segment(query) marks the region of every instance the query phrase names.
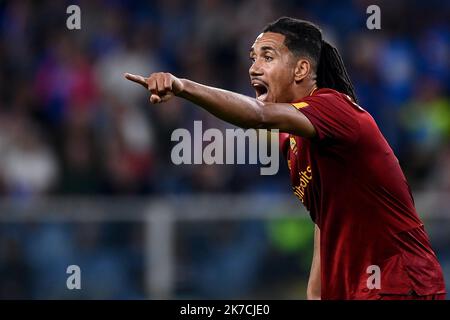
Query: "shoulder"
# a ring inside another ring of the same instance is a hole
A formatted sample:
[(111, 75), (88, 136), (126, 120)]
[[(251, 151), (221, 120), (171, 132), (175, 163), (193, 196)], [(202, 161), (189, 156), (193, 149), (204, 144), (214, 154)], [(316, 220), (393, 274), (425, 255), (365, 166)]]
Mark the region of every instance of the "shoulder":
[(323, 88), (316, 90), (313, 95), (306, 97), (305, 96), (305, 100), (313, 100), (311, 101), (317, 100), (335, 102), (343, 102), (347, 103), (352, 102), (352, 99), (347, 95), (330, 88)]
[(308, 96), (293, 105), (308, 118), (315, 128), (320, 140), (324, 138), (331, 138), (337, 140), (354, 142), (358, 138), (360, 126), (359, 121), (360, 114), (365, 111), (354, 103), (350, 97), (333, 89), (325, 88), (317, 89), (311, 96)]
[(351, 97), (346, 94), (337, 91), (333, 89), (327, 88), (322, 88), (315, 91), (313, 95), (305, 97), (299, 103), (303, 104), (302, 107), (307, 106), (313, 106), (320, 107), (324, 112), (328, 111), (337, 112), (347, 112), (351, 114), (356, 115), (360, 113), (365, 113), (366, 111), (356, 103), (355, 103)]

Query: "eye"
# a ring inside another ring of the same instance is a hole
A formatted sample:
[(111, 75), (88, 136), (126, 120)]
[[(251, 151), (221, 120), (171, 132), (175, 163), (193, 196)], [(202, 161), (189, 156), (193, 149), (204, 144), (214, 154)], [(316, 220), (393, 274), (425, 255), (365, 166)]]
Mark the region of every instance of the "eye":
[(255, 58), (252, 56), (250, 57), (249, 58), (252, 63), (256, 62), (255, 61)]
[(270, 62), (274, 59), (270, 56), (265, 56), (264, 58), (266, 62)]

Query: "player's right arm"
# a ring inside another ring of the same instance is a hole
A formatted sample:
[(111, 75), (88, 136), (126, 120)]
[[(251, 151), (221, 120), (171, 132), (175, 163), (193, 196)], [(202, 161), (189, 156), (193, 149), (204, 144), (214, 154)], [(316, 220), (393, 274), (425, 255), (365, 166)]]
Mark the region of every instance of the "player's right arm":
[(237, 126), (244, 128), (253, 128), (278, 129), (283, 132), (289, 133), (305, 137), (314, 137), (316, 133), (314, 127), (306, 116), (287, 103), (271, 103), (263, 102), (253, 98), (229, 91), (207, 86), (185, 79), (180, 79), (169, 73), (154, 73), (147, 78), (137, 75), (125, 74), (125, 78), (142, 85), (150, 91), (150, 103), (156, 103), (165, 102), (174, 96), (178, 96), (186, 99), (196, 104), (221, 119)]
[(314, 249), (310, 275), (308, 283), (307, 292), (307, 300), (321, 300), (321, 287), (320, 264), (320, 231), (319, 227), (315, 224), (314, 239)]

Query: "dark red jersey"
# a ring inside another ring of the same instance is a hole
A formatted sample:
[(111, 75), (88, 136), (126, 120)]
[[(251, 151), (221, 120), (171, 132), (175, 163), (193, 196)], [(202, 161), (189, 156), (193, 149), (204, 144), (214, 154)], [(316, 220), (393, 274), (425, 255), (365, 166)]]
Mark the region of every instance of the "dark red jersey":
[[(331, 89), (321, 89), (292, 105), (308, 118), (316, 129), (316, 138), (309, 139), (287, 134), (280, 134), (280, 146), (287, 159), (294, 193), (308, 209), (313, 220), (320, 227), (321, 287), (322, 299), (376, 299), (385, 294), (409, 294), (426, 295), (446, 292), (441, 268), (433, 251), (421, 220), (415, 210), (412, 194), (396, 157), (370, 114), (352, 102), (349, 97)], [(373, 280), (377, 269), (378, 281)]]

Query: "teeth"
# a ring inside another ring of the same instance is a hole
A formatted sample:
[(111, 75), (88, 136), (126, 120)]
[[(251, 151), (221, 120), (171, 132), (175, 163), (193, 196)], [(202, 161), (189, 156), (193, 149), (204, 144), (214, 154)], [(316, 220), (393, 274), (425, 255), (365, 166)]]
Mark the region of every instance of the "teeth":
[(255, 83), (254, 82), (253, 87), (257, 88), (257, 87), (261, 88), (265, 88), (265, 86), (259, 83)]
[(267, 96), (267, 93), (265, 93), (257, 97), (257, 100), (262, 101), (264, 101)]
[(264, 85), (260, 83), (253, 83), (252, 85), (253, 87), (256, 91), (256, 95), (258, 100), (263, 101), (267, 98), (268, 90), (268, 88)]

